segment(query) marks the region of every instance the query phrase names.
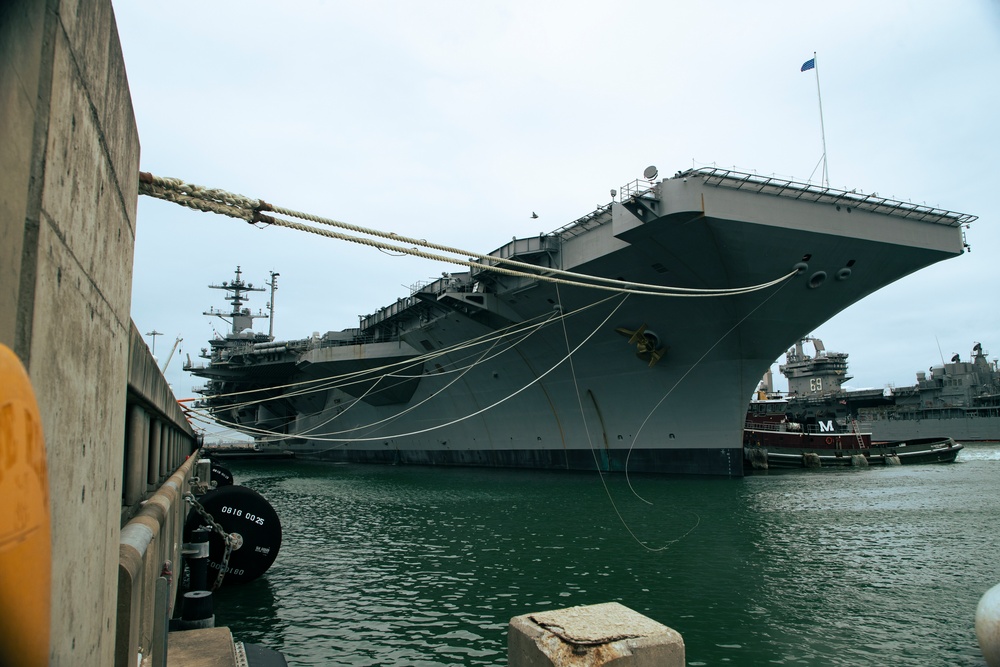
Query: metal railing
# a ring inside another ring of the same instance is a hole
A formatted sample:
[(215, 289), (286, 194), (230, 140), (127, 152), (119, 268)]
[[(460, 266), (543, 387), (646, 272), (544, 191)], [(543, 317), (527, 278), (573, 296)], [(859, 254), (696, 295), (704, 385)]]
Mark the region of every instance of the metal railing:
[(756, 193), (857, 208), (863, 210), (899, 217), (910, 218), (932, 223), (955, 227), (975, 221), (979, 217), (929, 206), (881, 197), (877, 193), (867, 194), (854, 190), (848, 191), (789, 180), (783, 178), (764, 176), (715, 167), (706, 167), (684, 172), (683, 176), (703, 176), (706, 185), (752, 191)]
[(823, 430), (818, 424), (795, 424), (800, 428), (789, 428), (790, 424), (786, 422), (782, 423), (774, 422), (757, 422), (750, 420), (745, 420), (745, 429), (756, 431), (797, 433), (803, 433), (811, 435), (852, 435), (856, 433), (867, 434), (871, 432), (872, 422), (858, 422), (856, 432), (848, 426), (837, 425), (836, 431)]
[(612, 204), (609, 203), (574, 221), (557, 229), (550, 233), (550, 236), (562, 238), (564, 240), (577, 236), (589, 230), (607, 223), (611, 221), (611, 210)]

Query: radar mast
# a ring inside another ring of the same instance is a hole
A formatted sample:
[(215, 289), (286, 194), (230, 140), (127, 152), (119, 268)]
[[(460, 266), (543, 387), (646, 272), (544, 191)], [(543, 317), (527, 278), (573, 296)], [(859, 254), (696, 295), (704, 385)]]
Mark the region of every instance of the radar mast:
[(254, 287), (252, 283), (246, 283), (242, 278), (241, 266), (237, 266), (235, 273), (235, 279), (231, 281), (223, 281), (221, 285), (210, 284), (208, 288), (224, 290), (228, 293), (224, 298), (232, 304), (232, 310), (228, 313), (212, 308), (202, 314), (217, 317), (231, 324), (232, 330), (229, 337), (238, 338), (245, 331), (249, 329), (252, 337), (253, 320), (260, 318), (266, 319), (270, 316), (260, 311), (256, 313), (251, 313), (249, 308), (242, 307), (249, 292), (262, 292), (267, 289), (263, 287)]

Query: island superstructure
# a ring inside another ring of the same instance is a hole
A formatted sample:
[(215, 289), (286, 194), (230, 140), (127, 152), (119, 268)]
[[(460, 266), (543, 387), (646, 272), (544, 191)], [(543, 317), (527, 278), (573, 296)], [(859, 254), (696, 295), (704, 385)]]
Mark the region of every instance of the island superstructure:
[[(975, 217), (879, 197), (715, 168), (688, 170), (658, 181), (651, 175), (622, 187), (618, 199), (548, 234), (512, 240), (462, 272), (450, 273), (361, 319), (358, 327), (282, 342), (255, 333), (233, 314), (233, 331), (212, 341), (207, 363), (187, 368), (207, 380), (202, 404), (219, 422), (251, 434), (263, 445), (293, 450), (298, 456), (343, 461), (742, 475), (742, 433), (747, 403), (761, 375), (787, 347), (849, 305), (911, 272), (964, 252), (963, 227)], [(517, 260), (534, 272), (503, 273), (502, 259)], [(560, 271), (607, 280), (590, 286)], [(246, 298), (238, 276), (229, 294)]]

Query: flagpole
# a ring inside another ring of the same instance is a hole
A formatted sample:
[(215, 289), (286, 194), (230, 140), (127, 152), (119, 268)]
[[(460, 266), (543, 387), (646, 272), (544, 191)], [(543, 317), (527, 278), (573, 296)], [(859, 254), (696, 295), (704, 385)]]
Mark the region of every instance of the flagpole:
[(817, 92), (821, 125), (821, 129), (822, 147), (823, 151), (822, 155), (823, 167), (823, 183), (825, 187), (829, 187), (827, 160), (827, 152), (825, 140), (825, 131), (822, 106), (819, 77), (819, 72), (818, 61), (815, 51), (813, 60), (816, 76)]

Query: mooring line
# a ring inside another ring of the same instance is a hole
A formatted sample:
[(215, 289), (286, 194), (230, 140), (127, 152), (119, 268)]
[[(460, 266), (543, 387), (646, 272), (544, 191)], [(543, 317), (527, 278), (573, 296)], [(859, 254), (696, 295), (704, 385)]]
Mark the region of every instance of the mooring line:
[[(735, 288), (688, 288), (633, 282), (572, 272), (552, 267), (543, 267), (508, 258), (482, 254), (414, 238), (297, 211), (219, 189), (192, 184), (176, 178), (159, 177), (147, 172), (139, 172), (139, 193), (205, 212), (210, 212), (241, 219), (253, 224), (276, 225), (339, 240), (370, 246), (374, 248), (506, 275), (606, 291), (631, 293), (650, 296), (689, 297), (712, 297), (737, 295), (765, 289), (794, 275), (797, 270), (762, 284)], [(312, 227), (266, 214), (261, 211), (272, 212), (358, 233), (458, 255), (451, 257), (424, 252), (416, 249)], [(521, 270), (503, 268), (497, 264), (516, 267)], [(477, 261), (466, 260), (459, 257), (470, 257)]]

